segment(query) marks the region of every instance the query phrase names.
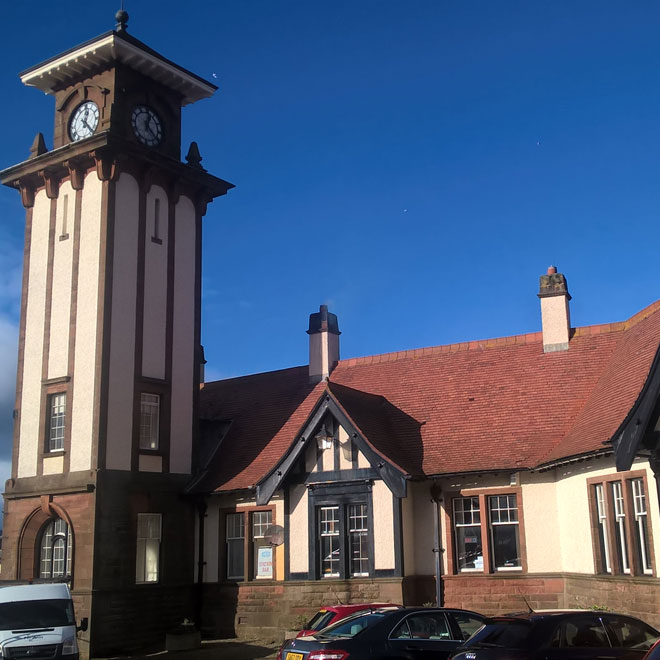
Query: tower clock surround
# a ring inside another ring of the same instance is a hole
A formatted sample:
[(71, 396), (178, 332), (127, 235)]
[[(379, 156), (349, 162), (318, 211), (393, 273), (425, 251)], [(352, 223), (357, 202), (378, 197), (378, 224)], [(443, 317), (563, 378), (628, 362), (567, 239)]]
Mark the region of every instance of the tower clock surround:
[[(90, 616), (90, 630), (80, 634), (81, 657), (102, 656), (162, 641), (165, 632), (187, 618), (195, 618), (195, 503), (184, 495), (193, 472), (200, 366), (202, 220), (208, 203), (234, 186), (204, 171), (196, 145), (189, 152), (188, 162), (181, 162), (181, 108), (214, 94), (215, 86), (167, 59), (127, 33), (125, 19), (115, 29), (22, 72), (20, 80), (56, 98), (53, 149), (47, 150), (42, 136), (36, 139), (29, 159), (0, 172), (0, 182), (19, 190), (27, 213), (12, 474), (5, 491), (3, 578), (30, 579), (48, 576), (69, 579), (79, 617)], [(63, 531), (68, 559), (61, 574), (42, 557), (44, 533), (55, 525)]]

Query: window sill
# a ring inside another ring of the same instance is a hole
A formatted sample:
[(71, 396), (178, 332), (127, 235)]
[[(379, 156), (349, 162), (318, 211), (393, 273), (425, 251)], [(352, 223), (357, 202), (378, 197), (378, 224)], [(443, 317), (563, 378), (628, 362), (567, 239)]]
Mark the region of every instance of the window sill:
[(245, 578), (222, 578), (218, 581), (226, 584), (249, 585), (253, 585), (259, 583), (268, 583), (277, 581), (275, 577), (269, 578), (265, 578), (251, 578), (246, 580)]

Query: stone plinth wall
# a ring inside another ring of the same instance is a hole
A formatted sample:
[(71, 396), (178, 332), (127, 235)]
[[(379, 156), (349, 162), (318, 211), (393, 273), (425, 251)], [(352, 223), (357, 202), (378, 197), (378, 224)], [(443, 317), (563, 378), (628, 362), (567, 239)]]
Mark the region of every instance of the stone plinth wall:
[(328, 582), (319, 581), (271, 582), (267, 584), (252, 583), (224, 583), (204, 585), (203, 600), (202, 632), (205, 637), (228, 637), (271, 636), (275, 639), (281, 639), (285, 630), (296, 628), (296, 620), (300, 617), (310, 618), (323, 605), (377, 602), (403, 603), (402, 580), (398, 578), (387, 579), (358, 579)]
[[(432, 576), (413, 576), (408, 578), (376, 579), (325, 582), (319, 581), (205, 584), (203, 591), (202, 633), (206, 637), (243, 637), (260, 636), (281, 639), (287, 629), (296, 629), (298, 617), (308, 618), (322, 606), (343, 603), (389, 602), (407, 605), (419, 605), (435, 602), (435, 583)], [(446, 576), (443, 580), (444, 606), (468, 609), (488, 615), (527, 610), (529, 606), (536, 610), (551, 609), (603, 607), (635, 616), (660, 629), (660, 581), (655, 578), (610, 577), (569, 574), (526, 575), (518, 574), (466, 575)]]
[(564, 607), (564, 580), (563, 576), (515, 575), (463, 575), (444, 577), (444, 606), (468, 609), (488, 615), (508, 612), (528, 610), (527, 602), (534, 609), (555, 609)]
[(639, 618), (660, 630), (660, 581), (656, 578), (620, 576), (610, 577), (579, 575), (568, 575), (565, 577), (566, 593), (565, 606), (569, 608), (582, 608), (595, 606), (608, 608), (615, 611), (625, 613)]

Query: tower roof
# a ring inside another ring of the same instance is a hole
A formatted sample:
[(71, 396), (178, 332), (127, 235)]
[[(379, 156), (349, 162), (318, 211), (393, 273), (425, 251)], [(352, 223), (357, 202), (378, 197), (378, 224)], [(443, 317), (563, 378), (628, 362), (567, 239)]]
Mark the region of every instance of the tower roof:
[(142, 42), (123, 31), (110, 31), (51, 58), (24, 71), (20, 75), (21, 80), (25, 85), (35, 87), (50, 95), (59, 89), (108, 65), (118, 61), (146, 75), (167, 87), (181, 93), (183, 106), (211, 96), (217, 90), (217, 86), (165, 58)]

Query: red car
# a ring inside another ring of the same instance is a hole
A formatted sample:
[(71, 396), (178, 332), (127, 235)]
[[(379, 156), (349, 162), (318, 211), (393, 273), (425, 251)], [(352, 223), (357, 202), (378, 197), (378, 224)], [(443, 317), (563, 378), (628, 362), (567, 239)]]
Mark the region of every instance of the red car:
[(658, 640), (648, 651), (643, 657), (642, 660), (660, 660), (660, 640)]
[(385, 607), (396, 607), (395, 605), (384, 603), (366, 603), (361, 604), (338, 605), (322, 607), (307, 623), (304, 629), (297, 633), (296, 637), (311, 635), (320, 630), (335, 622), (359, 611), (367, 610)]

